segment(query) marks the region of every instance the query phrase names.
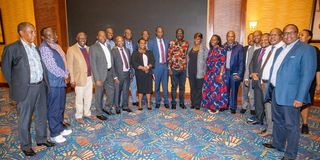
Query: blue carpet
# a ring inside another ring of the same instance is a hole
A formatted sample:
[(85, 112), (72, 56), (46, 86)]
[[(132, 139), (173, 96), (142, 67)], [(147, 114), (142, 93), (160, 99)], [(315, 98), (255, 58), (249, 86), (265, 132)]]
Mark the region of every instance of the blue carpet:
[[(138, 111), (135, 107), (131, 108), (136, 111), (131, 113), (124, 112), (120, 115), (108, 116), (109, 120), (104, 122), (100, 121), (85, 120), (86, 125), (79, 125), (74, 118), (74, 93), (67, 94), (66, 117), (72, 126), (73, 133), (67, 137), (67, 142), (58, 145), (52, 148), (48, 148), (35, 146), (35, 141), (33, 147), (38, 154), (30, 159), (110, 159), (114, 160), (119, 159), (137, 159), (141, 160), (150, 159), (191, 159), (195, 160), (206, 159), (244, 159), (248, 160), (259, 159), (279, 159), (283, 156), (283, 152), (264, 148), (261, 144), (270, 141), (272, 137), (264, 138), (253, 132), (254, 129), (259, 129), (259, 125), (250, 125), (245, 122), (250, 113), (231, 115), (229, 111), (222, 112), (212, 115), (205, 110), (198, 111), (189, 109), (168, 110), (162, 107), (158, 109)], [(17, 115), (14, 102), (8, 100), (8, 96), (7, 89), (0, 89), (0, 159), (25, 159), (24, 155), (19, 148), (17, 134)], [(312, 107), (310, 115), (310, 135), (302, 135), (300, 141), (299, 153), (297, 159), (320, 159), (320, 107)], [(32, 133), (34, 138), (34, 124), (32, 124)]]

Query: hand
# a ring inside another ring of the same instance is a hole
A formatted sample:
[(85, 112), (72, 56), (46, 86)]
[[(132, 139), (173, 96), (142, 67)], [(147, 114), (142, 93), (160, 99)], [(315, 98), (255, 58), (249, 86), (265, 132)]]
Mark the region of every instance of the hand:
[(250, 86), (249, 85), (249, 80), (246, 79), (244, 82), (246, 87)]
[(149, 72), (149, 68), (147, 67), (143, 67), (146, 69), (144, 70), (146, 74), (147, 73)]
[(170, 69), (168, 69), (168, 72), (171, 77), (172, 75), (172, 70)]
[(258, 74), (256, 73), (252, 73), (251, 76), (253, 80), (259, 80)]
[(240, 77), (236, 74), (237, 75), (233, 75), (234, 80), (240, 80)]
[(97, 80), (96, 82), (96, 86), (102, 86), (102, 81), (101, 80)]
[(116, 78), (115, 80), (114, 78), (115, 83), (118, 84), (121, 82)]
[(218, 78), (218, 82), (222, 82), (222, 75), (219, 75)]
[(65, 84), (68, 84), (70, 81), (70, 77), (68, 76), (66, 77), (65, 78)]
[(76, 84), (75, 82), (71, 82), (70, 84), (72, 88), (75, 88)]
[(297, 108), (302, 107), (303, 103), (297, 100), (294, 100), (293, 106)]

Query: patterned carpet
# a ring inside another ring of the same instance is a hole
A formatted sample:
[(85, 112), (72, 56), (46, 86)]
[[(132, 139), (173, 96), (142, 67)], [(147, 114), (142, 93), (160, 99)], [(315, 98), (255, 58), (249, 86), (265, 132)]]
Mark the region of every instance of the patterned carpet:
[[(265, 142), (269, 142), (271, 138), (262, 138), (251, 130), (258, 129), (259, 126), (246, 124), (246, 119), (250, 113), (232, 115), (226, 111), (212, 115), (204, 110), (197, 111), (189, 109), (185, 110), (180, 109), (174, 110), (168, 110), (162, 107), (158, 110), (154, 109), (151, 111), (146, 110), (138, 111), (133, 107), (135, 111), (129, 114), (125, 112), (120, 115), (109, 116), (109, 120), (105, 122), (86, 120), (86, 125), (79, 125), (74, 119), (74, 93), (69, 93), (67, 97), (66, 116), (71, 123), (71, 127), (73, 131), (72, 135), (67, 137), (67, 142), (58, 145), (52, 148), (39, 147), (34, 145), (34, 149), (38, 154), (31, 159), (110, 159), (114, 160), (121, 159), (136, 159), (140, 160), (155, 159), (192, 159), (196, 160), (205, 159), (244, 159), (248, 160), (259, 159), (279, 159), (283, 156), (282, 152), (266, 149), (261, 144)], [(20, 151), (17, 138), (17, 115), (14, 102), (8, 101), (8, 96), (7, 89), (0, 88), (0, 159), (25, 159), (24, 154)], [(300, 142), (299, 154), (297, 159), (320, 159), (320, 107), (313, 107), (311, 110), (310, 123), (310, 135), (302, 135)], [(31, 131), (34, 137), (34, 128), (32, 127)]]

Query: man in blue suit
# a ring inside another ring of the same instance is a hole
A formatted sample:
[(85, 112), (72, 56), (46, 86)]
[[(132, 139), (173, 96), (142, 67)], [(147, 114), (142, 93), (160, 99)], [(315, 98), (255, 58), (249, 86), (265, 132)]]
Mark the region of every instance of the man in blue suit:
[(227, 84), (229, 99), (229, 107), (232, 114), (236, 114), (237, 104), (237, 95), (240, 82), (243, 77), (244, 71), (243, 50), (243, 46), (237, 42), (235, 40), (235, 32), (233, 31), (228, 31), (226, 37), (227, 41), (224, 45), (224, 49), (225, 48), (227, 52), (226, 69)]
[(271, 100), (272, 106), (272, 115), (274, 124), (273, 129), (273, 137), (272, 144), (267, 143), (263, 144), (266, 147), (271, 148), (275, 148), (281, 151), (285, 151), (284, 157), (281, 159), (295, 159), (297, 155), (300, 133), (299, 129), (300, 117), (300, 109), (302, 105), (310, 103), (309, 89), (312, 81), (315, 75), (316, 67), (316, 52), (313, 46), (305, 44), (298, 39), (298, 29), (296, 25), (292, 24), (287, 24), (283, 30), (283, 39), (286, 45), (282, 49), (278, 49), (275, 55), (273, 65), (270, 71), (270, 80), (269, 82), (265, 100), (267, 101)]
[(162, 86), (164, 101), (164, 106), (169, 109), (168, 92), (168, 66), (167, 62), (168, 44), (169, 46), (168, 40), (163, 38), (164, 32), (161, 26), (157, 26), (155, 31), (156, 33), (156, 37), (152, 39), (148, 42), (148, 46), (149, 50), (153, 53), (155, 60), (155, 66), (153, 70), (153, 71), (155, 78), (155, 84), (156, 104), (156, 108), (160, 107), (161, 100), (160, 93), (160, 84), (161, 82)]

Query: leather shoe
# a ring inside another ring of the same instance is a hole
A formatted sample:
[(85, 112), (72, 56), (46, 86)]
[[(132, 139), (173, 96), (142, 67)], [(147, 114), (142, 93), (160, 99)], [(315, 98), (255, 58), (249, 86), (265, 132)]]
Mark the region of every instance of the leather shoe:
[(252, 115), (256, 115), (256, 114), (255, 110), (250, 110), (250, 114)]
[(160, 108), (160, 104), (156, 104), (155, 108), (158, 108), (156, 109)]
[(121, 112), (121, 110), (120, 109), (116, 109), (116, 114), (120, 114)]
[(241, 109), (240, 112), (242, 114), (244, 114), (246, 111), (246, 109)]
[(32, 156), (36, 155), (36, 154), (33, 149), (29, 148), (31, 149), (23, 150), (22, 150), (25, 155), (28, 156)]
[(189, 108), (194, 109), (195, 109), (195, 106), (192, 106)]
[(236, 114), (236, 110), (234, 109), (230, 109), (231, 113), (232, 114)]
[(176, 109), (176, 104), (172, 104), (171, 107), (171, 109)]
[(264, 143), (263, 146), (267, 148), (274, 149), (276, 147), (272, 146), (272, 144), (268, 143)]
[(186, 108), (185, 104), (181, 103), (180, 106), (182, 109), (186, 109)]
[(295, 159), (291, 159), (286, 157), (282, 157), (281, 160), (293, 160)]
[(104, 109), (102, 109), (102, 111), (109, 115), (113, 115), (115, 114), (111, 111), (108, 111)]
[(139, 105), (138, 102), (133, 102), (132, 105), (134, 106), (138, 106)]
[(164, 104), (165, 108), (169, 109), (169, 107), (170, 109), (169, 104)]
[(97, 118), (103, 121), (107, 120), (108, 118), (103, 115), (99, 115), (95, 117), (97, 117)]
[(47, 141), (44, 143), (37, 143), (37, 146), (42, 146), (51, 147), (55, 146), (55, 143), (49, 142), (51, 141)]
[(133, 111), (129, 108), (125, 109), (123, 109), (123, 111), (130, 112), (131, 112)]
[(309, 134), (308, 124), (303, 124), (301, 129), (301, 133), (304, 134)]

